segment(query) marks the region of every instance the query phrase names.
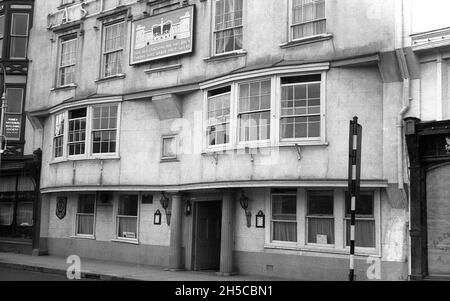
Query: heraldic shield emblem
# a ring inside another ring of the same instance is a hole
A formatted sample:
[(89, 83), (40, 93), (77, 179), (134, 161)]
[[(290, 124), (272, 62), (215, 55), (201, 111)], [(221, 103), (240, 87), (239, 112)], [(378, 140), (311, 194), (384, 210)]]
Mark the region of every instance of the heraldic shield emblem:
[(62, 220), (66, 215), (66, 209), (67, 201), (67, 197), (59, 197), (57, 198), (56, 209), (56, 216), (60, 219)]

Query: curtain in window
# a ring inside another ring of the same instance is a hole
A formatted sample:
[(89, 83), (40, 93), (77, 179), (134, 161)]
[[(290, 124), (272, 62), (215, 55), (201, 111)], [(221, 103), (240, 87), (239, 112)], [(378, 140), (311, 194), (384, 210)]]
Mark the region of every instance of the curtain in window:
[(334, 218), (308, 218), (308, 243), (321, 243), (321, 241), (318, 241), (318, 235), (326, 235), (327, 244), (334, 244)]
[(32, 226), (33, 224), (33, 203), (24, 203), (20, 202), (17, 206), (17, 210), (16, 217), (17, 221), (16, 221), (18, 226)]
[(280, 241), (285, 241), (296, 242), (297, 240), (297, 223), (293, 222), (273, 222), (273, 240)]
[[(137, 232), (137, 217), (118, 217), (118, 231), (119, 237), (137, 238), (136, 234)], [(128, 235), (124, 232), (133, 233), (134, 233), (134, 237), (128, 237)]]
[(215, 40), (216, 42), (216, 53), (222, 53), (240, 49), (242, 49), (242, 28), (237, 28), (242, 26), (242, 0), (216, 0), (215, 26), (216, 34)]
[[(375, 248), (375, 220), (356, 220), (355, 225), (355, 246), (360, 247)], [(346, 233), (347, 239), (347, 246), (351, 245), (350, 244), (350, 220), (347, 220), (347, 229)]]
[(77, 215), (78, 221), (77, 226), (78, 224), (77, 234), (93, 235), (94, 233), (94, 215), (91, 215), (79, 214)]
[(9, 226), (12, 224), (13, 218), (13, 203), (0, 203), (0, 225), (5, 226)]

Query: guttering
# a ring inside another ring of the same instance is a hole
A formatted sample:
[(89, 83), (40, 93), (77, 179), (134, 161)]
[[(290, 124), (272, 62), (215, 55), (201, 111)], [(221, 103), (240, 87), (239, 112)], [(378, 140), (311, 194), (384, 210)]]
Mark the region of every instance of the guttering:
[(404, 147), (403, 140), (403, 120), (405, 115), (410, 108), (411, 97), (410, 80), (410, 76), (405, 57), (405, 52), (404, 54), (403, 48), (396, 50), (396, 54), (402, 77), (403, 82), (402, 97), (402, 107), (398, 114), (397, 119), (397, 171), (398, 187), (400, 190), (404, 190), (404, 184), (403, 151)]

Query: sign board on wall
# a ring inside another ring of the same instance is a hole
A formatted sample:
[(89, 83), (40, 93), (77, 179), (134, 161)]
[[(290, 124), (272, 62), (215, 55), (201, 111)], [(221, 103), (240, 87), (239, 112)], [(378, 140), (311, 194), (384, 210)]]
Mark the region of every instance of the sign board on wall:
[(20, 140), (21, 127), (21, 123), (22, 119), (21, 115), (11, 115), (7, 114), (5, 117), (4, 130), (5, 136), (6, 136), (8, 140)]
[(193, 30), (194, 6), (189, 6), (156, 15), (133, 22), (132, 29), (131, 49), (130, 58), (130, 64), (135, 64), (145, 62), (192, 52), (193, 48)]

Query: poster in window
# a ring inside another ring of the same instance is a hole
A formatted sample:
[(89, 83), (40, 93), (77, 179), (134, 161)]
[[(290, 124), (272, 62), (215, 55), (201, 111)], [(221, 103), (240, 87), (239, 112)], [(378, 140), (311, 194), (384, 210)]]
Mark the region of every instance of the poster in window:
[(8, 140), (20, 140), (22, 117), (19, 115), (11, 115), (7, 114), (5, 117), (5, 123), (4, 125), (5, 131), (4, 133)]
[(192, 52), (193, 46), (193, 28), (194, 6), (188, 6), (156, 15), (133, 22), (132, 27), (132, 31), (130, 60), (130, 64), (136, 64)]

